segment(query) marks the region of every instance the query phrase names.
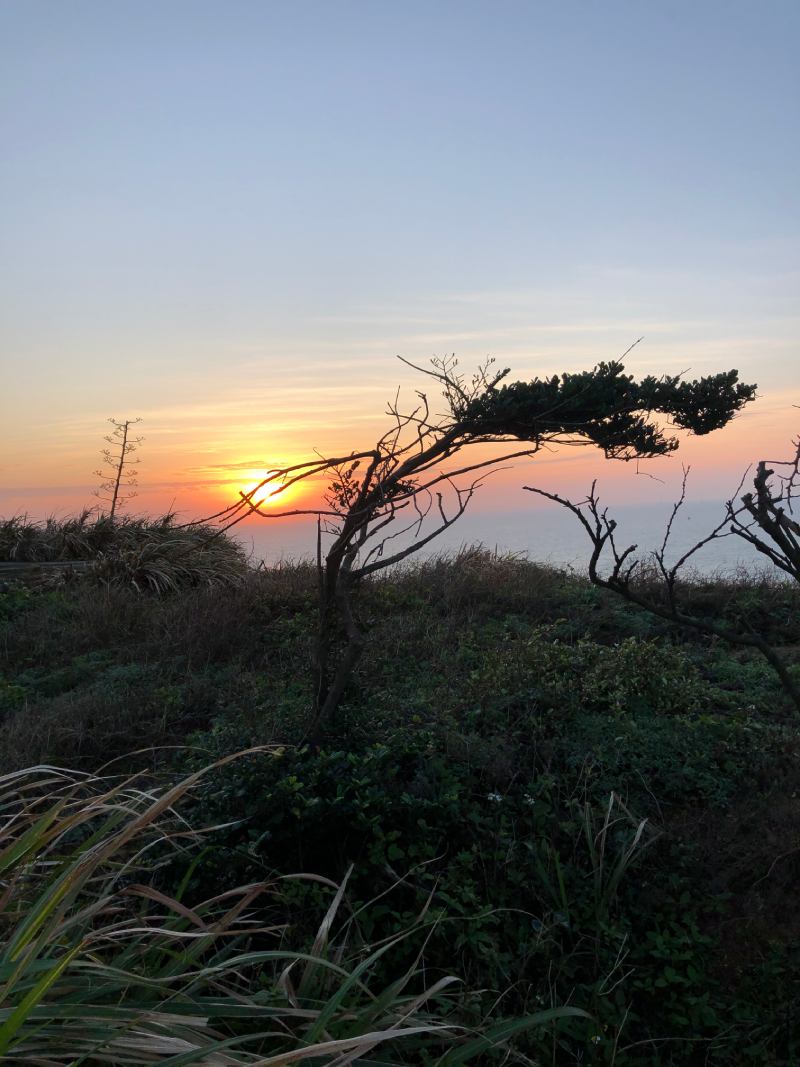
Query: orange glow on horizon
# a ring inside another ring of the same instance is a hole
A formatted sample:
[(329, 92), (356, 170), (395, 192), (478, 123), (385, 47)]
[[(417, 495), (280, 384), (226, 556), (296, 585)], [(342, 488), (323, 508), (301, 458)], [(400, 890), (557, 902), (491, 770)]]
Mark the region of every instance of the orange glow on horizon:
[[(779, 397), (768, 403), (753, 404), (723, 429), (701, 437), (678, 431), (679, 449), (668, 457), (629, 463), (606, 460), (596, 448), (565, 446), (507, 464), (500, 463), (493, 473), (490, 468), (475, 475), (484, 482), (471, 505), (473, 511), (501, 511), (530, 507), (530, 496), (520, 488), (527, 483), (575, 496), (585, 495), (595, 477), (602, 494), (612, 500), (634, 503), (662, 497), (671, 500), (679, 490), (683, 465), (691, 466), (690, 493), (710, 499), (732, 493), (749, 465), (764, 457), (777, 458), (789, 455), (797, 432), (796, 409), (787, 397)], [(324, 498), (329, 479), (322, 474), (280, 490), (280, 482), (271, 483), (255, 496), (265, 516), (325, 508)], [(241, 493), (253, 492), (267, 476), (267, 468), (243, 467), (234, 476), (217, 487), (214, 496), (226, 504), (235, 503)], [(472, 447), (454, 463), (486, 460), (507, 450), (497, 445)], [(310, 450), (280, 457), (283, 463), (300, 462)], [(473, 476), (468, 474), (456, 481), (466, 486)], [(350, 441), (351, 447), (363, 447), (367, 441)]]
[[(488, 470), (456, 479), (461, 487), (476, 477), (484, 482), (470, 504), (470, 511), (500, 513), (530, 509), (532, 497), (521, 488), (528, 484), (582, 499), (596, 477), (602, 498), (610, 503), (643, 503), (660, 498), (671, 502), (679, 492), (683, 465), (690, 466), (689, 491), (697, 499), (724, 500), (734, 493), (748, 466), (762, 459), (777, 461), (790, 458), (800, 426), (796, 385), (760, 397), (726, 427), (701, 438), (679, 432), (680, 448), (672, 456), (636, 463), (608, 462), (595, 447), (546, 449), (530, 459), (521, 459), (489, 476)], [(130, 502), (126, 513), (158, 516), (174, 510), (183, 522), (215, 515), (241, 501), (240, 493), (256, 489), (271, 468), (292, 466), (313, 457), (322, 437), (326, 454), (342, 455), (369, 447), (386, 427), (380, 419), (349, 424), (334, 420), (317, 430), (282, 428), (270, 441), (268, 450), (256, 451), (258, 434), (242, 434), (241, 427), (208, 443), (208, 428), (200, 424), (182, 429), (179, 441), (154, 419), (142, 451), (138, 496)], [(31, 456), (12, 470), (7, 460), (7, 478), (0, 491), (0, 515), (27, 514), (41, 520), (52, 514), (69, 515), (98, 503), (92, 495), (93, 441), (85, 442), (82, 428), (79, 449), (65, 453), (63, 470), (37, 475)], [(277, 481), (258, 494), (264, 519), (288, 512), (323, 509), (330, 478), (321, 474), (276, 493)], [(499, 446), (474, 446), (452, 461), (455, 466), (488, 459), (505, 451)], [(246, 521), (261, 522), (257, 514)]]

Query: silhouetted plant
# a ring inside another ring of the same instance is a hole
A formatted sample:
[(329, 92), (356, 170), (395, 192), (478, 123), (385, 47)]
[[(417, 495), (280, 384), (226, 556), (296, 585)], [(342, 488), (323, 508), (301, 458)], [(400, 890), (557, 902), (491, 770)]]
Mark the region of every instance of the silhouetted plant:
[(730, 501), (727, 508), (732, 533), (749, 543), (775, 566), (800, 583), (800, 525), (793, 516), (796, 507), (800, 502), (800, 437), (794, 442), (795, 454), (789, 461), (759, 461), (753, 484), (754, 491), (743, 494), (740, 507), (734, 507)]
[[(733, 499), (726, 502), (724, 518), (707, 534), (698, 540), (672, 564), (667, 563), (667, 552), (675, 520), (685, 501), (688, 470), (684, 471), (681, 495), (672, 510), (660, 548), (650, 554), (651, 566), (636, 556), (637, 545), (632, 544), (622, 549), (617, 540), (617, 523), (600, 504), (594, 481), (586, 499), (577, 504), (557, 494), (526, 485), (527, 490), (560, 504), (574, 515), (586, 531), (592, 546), (588, 570), (591, 582), (668, 621), (718, 637), (732, 644), (755, 649), (762, 654), (777, 674), (786, 693), (800, 712), (800, 690), (785, 659), (767, 639), (744, 619), (737, 625), (693, 611), (683, 603), (681, 579), (686, 566), (703, 547), (710, 543), (732, 535), (746, 541), (781, 571), (800, 584), (800, 524), (792, 517), (800, 490), (800, 441), (798, 437), (793, 458), (786, 461), (759, 461), (751, 490), (736, 500), (744, 482), (744, 477)], [(605, 559), (610, 566), (604, 574), (600, 568)]]
[(135, 468), (140, 462), (139, 458), (134, 459), (130, 458), (144, 439), (142, 436), (131, 437), (129, 428), (143, 421), (139, 418), (121, 421), (109, 417), (108, 421), (115, 428), (103, 438), (110, 446), (101, 450), (102, 462), (107, 469), (100, 468), (94, 472), (102, 481), (92, 494), (109, 504), (108, 518), (113, 522), (117, 511), (136, 495), (137, 480)]
[[(701, 435), (724, 426), (755, 394), (755, 387), (741, 383), (735, 370), (689, 382), (668, 376), (637, 381), (625, 373), (621, 361), (602, 363), (590, 371), (502, 384), (510, 371), (491, 372), (492, 360), (481, 366), (469, 382), (459, 371), (455, 358), (433, 359), (430, 369), (411, 365), (436, 383), (446, 404), (444, 414), (432, 413), (426, 392), (417, 391), (417, 405), (401, 412), (397, 399), (388, 405), (389, 427), (371, 448), (332, 458), (321, 457), (269, 471), (261, 483), (216, 517), (228, 528), (252, 513), (272, 518), (309, 513), (318, 517), (319, 622), (315, 661), (316, 681), (311, 729), (312, 734), (334, 714), (366, 640), (354, 616), (352, 593), (359, 580), (402, 561), (434, 540), (463, 514), (483, 478), (507, 461), (532, 456), (552, 444), (597, 445), (608, 458), (627, 459), (664, 455), (678, 448), (678, 440), (654, 419), (657, 414), (666, 415), (676, 426)], [(301, 482), (321, 477), (332, 478), (323, 508), (264, 511), (261, 504)], [(460, 452), (474, 445), (500, 446), (492, 458), (460, 463)], [(331, 534), (332, 543), (323, 555), (322, 533)], [(411, 537), (410, 543), (395, 549), (399, 536)]]

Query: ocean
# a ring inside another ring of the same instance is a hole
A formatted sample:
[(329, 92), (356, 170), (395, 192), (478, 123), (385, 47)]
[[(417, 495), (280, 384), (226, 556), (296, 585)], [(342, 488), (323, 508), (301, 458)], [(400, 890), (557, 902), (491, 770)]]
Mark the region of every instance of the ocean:
[[(422, 557), (479, 544), (493, 551), (518, 553), (534, 561), (572, 569), (579, 573), (586, 571), (591, 548), (588, 536), (574, 516), (556, 504), (540, 504), (525, 511), (469, 511), (440, 536), (420, 551)], [(252, 519), (236, 528), (236, 536), (251, 555), (254, 562), (263, 561), (268, 565), (283, 561), (314, 558), (316, 551), (316, 525), (314, 519)], [(616, 537), (619, 546), (638, 545), (637, 554), (641, 559), (661, 546), (671, 511), (670, 504), (629, 504), (609, 508), (609, 512), (617, 521)], [(688, 566), (698, 575), (731, 575), (742, 570), (768, 570), (780, 574), (767, 559), (739, 537), (727, 536), (712, 542), (693, 555)], [(674, 523), (667, 551), (667, 562), (676, 560), (724, 518), (724, 506), (717, 502), (692, 502), (681, 509)], [(395, 550), (409, 541), (398, 538), (390, 547)]]

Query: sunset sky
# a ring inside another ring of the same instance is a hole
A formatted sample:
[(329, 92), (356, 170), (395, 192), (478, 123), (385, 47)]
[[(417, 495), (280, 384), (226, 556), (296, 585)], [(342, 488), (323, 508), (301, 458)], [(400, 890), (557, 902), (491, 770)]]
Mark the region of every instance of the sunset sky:
[[(370, 445), (398, 384), (410, 395), (421, 379), (394, 357), (420, 361), (454, 351), (466, 370), (491, 355), (517, 378), (589, 367), (643, 338), (626, 363), (631, 372), (700, 375), (737, 366), (744, 380), (759, 382), (760, 399), (731, 427), (684, 449), (700, 497), (725, 497), (749, 460), (784, 455), (800, 425), (800, 121), (800, 5), (794, 0), (627, 2), (465, 2), (156, 0), (9, 0), (0, 7), (0, 83), (2, 243), (0, 429), (0, 513), (65, 514), (89, 502), (107, 416), (143, 418), (139, 509), (199, 516), (221, 507), (266, 466)], [(511, 511), (531, 506), (523, 481), (577, 492), (598, 475), (614, 500), (673, 495), (681, 459), (648, 465), (660, 481), (573, 450), (499, 476), (477, 507)]]

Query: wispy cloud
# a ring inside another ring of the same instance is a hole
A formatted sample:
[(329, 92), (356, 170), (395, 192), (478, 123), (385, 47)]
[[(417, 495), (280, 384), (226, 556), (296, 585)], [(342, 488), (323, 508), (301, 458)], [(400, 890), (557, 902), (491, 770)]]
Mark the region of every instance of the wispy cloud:
[(191, 473), (216, 472), (232, 471), (233, 472), (251, 469), (265, 468), (269, 466), (268, 461), (261, 459), (247, 459), (232, 463), (212, 464), (206, 466), (192, 467), (187, 468), (187, 472)]

